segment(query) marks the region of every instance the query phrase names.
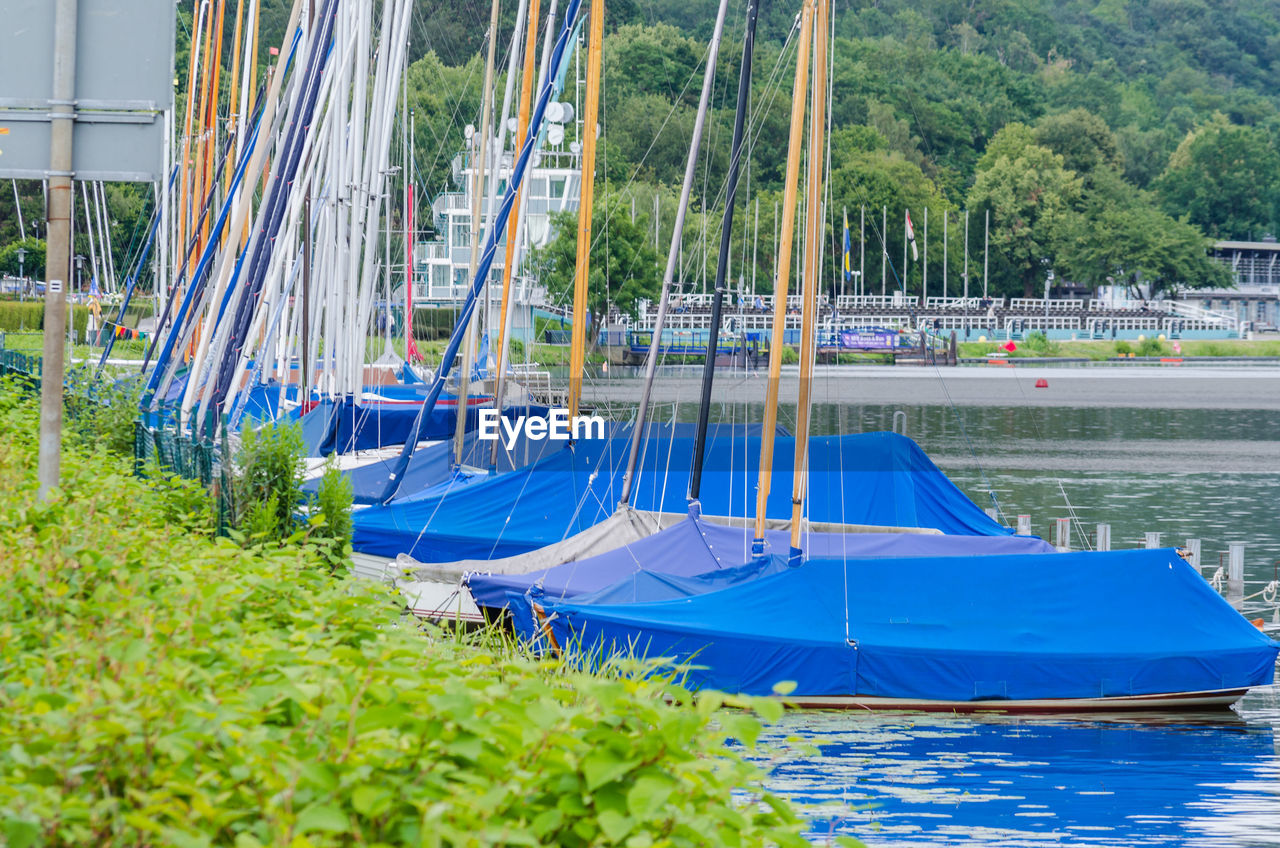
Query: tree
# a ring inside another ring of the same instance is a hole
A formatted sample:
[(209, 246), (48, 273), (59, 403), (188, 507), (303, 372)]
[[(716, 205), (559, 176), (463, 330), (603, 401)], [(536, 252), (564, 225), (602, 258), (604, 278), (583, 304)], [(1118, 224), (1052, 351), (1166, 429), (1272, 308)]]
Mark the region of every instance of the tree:
[(1062, 156), (1065, 167), (1080, 174), (1088, 173), (1101, 166), (1123, 169), (1123, 158), (1119, 150), (1116, 138), (1102, 118), (1082, 108), (1076, 108), (1066, 112), (1046, 116), (1037, 123), (1033, 136), (1036, 143)]
[(1242, 238), (1275, 232), (1277, 217), (1275, 196), (1280, 184), (1280, 158), (1264, 131), (1258, 128), (1230, 125), (1220, 121), (1189, 134), (1170, 159), (1169, 169), (1155, 182), (1165, 210), (1172, 215), (1184, 215), (1214, 238)]
[[(592, 219), (592, 239), (587, 296), (591, 328), (600, 328), (611, 307), (634, 317), (638, 316), (638, 301), (656, 298), (660, 290), (657, 255), (651, 244), (651, 225), (647, 216), (638, 216), (635, 222), (631, 221), (629, 200), (624, 204), (605, 185), (597, 186)], [(552, 217), (556, 235), (547, 246), (536, 252), (534, 262), (539, 267), (542, 284), (563, 304), (572, 303), (576, 274), (577, 212), (567, 212)]]
[(1063, 157), (1032, 142), (1030, 129), (1020, 124), (1013, 124), (996, 134), (983, 160), (968, 199), (972, 209), (991, 211), (991, 250), (1007, 267), (1007, 274), (996, 290), (1030, 297), (1039, 293), (1047, 273), (1054, 266), (1058, 247), (1081, 191), (1081, 179), (1063, 165)]
[(1134, 283), (1145, 287), (1147, 298), (1164, 291), (1174, 292), (1185, 288), (1232, 287), (1232, 278), (1226, 268), (1209, 257), (1208, 252), (1211, 242), (1198, 228), (1183, 219), (1174, 219), (1159, 209), (1148, 194), (1132, 188), (1113, 169), (1103, 168), (1094, 172), (1091, 189), (1084, 200), (1081, 213), (1070, 217), (1063, 225), (1056, 268), (1061, 275), (1094, 287), (1111, 283), (1125, 284)]
[[(40, 280), (45, 279), (46, 244), (44, 240), (28, 237), (27, 239), (15, 241), (0, 249), (0, 274), (16, 276), (21, 272), (31, 279)], [(26, 251), (23, 261), (19, 262), (18, 251), (21, 249)]]

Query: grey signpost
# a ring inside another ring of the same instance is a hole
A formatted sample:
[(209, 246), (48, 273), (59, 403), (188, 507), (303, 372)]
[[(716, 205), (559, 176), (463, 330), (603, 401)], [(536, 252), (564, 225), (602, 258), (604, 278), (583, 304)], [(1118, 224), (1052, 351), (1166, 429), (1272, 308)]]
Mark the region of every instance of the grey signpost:
[(175, 10), (170, 0), (0, 0), (0, 79), (6, 83), (0, 99), (0, 178), (47, 180), (48, 191), (47, 252), (38, 479), (42, 499), (59, 483), (67, 291), (71, 272), (71, 212), (73, 180), (158, 181), (163, 179), (165, 115), (172, 109)]

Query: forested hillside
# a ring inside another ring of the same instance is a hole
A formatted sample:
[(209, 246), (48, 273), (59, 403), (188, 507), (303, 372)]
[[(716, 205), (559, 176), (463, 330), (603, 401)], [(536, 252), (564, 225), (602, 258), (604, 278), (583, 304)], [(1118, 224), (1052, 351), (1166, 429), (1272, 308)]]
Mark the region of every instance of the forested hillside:
[[(971, 230), (991, 210), (991, 284), (1000, 293), (1038, 293), (1048, 271), (1092, 285), (1135, 278), (1156, 288), (1222, 284), (1223, 278), (1202, 256), (1210, 238), (1260, 238), (1277, 230), (1280, 1), (1248, 0), (1210, 4), (1193, 0), (994, 0), (835, 0), (830, 220), (868, 208), (868, 275), (878, 287), (880, 209), (889, 207), (889, 256), (901, 260), (902, 209), (911, 208), (918, 231), (927, 205), (934, 227), (928, 259), (932, 279), (941, 278), (941, 218), (947, 209), (952, 272), (962, 263), (962, 210), (969, 209)], [(636, 208), (651, 229), (654, 193), (663, 195), (661, 217), (668, 223), (696, 105), (699, 69), (714, 16), (715, 0), (626, 0), (607, 9), (601, 202)], [(480, 102), (480, 59), (487, 3), (424, 0), (410, 86), (419, 105), (418, 154), (433, 192), (448, 186), (447, 161), (462, 146), (461, 126), (476, 120)], [(767, 2), (762, 6), (752, 107), (753, 139), (745, 213), (737, 215), (735, 256), (749, 262), (759, 202), (757, 265), (772, 268), (774, 209), (780, 194), (794, 49), (790, 38), (798, 5)], [(745, 3), (732, 6), (697, 204), (714, 210), (709, 222), (695, 215), (687, 234), (689, 267), (709, 232), (714, 255), (717, 197), (726, 167)], [(908, 269), (909, 288), (919, 288), (918, 270)], [(701, 280), (701, 269), (686, 267), (685, 279)]]
[[(1259, 238), (1277, 231), (1280, 178), (1280, 0), (835, 0), (830, 223), (847, 207), (857, 243), (858, 211), (867, 208), (867, 274), (878, 292), (881, 209), (888, 207), (888, 256), (901, 265), (903, 209), (910, 208), (919, 231), (926, 206), (930, 217), (929, 279), (941, 279), (941, 221), (947, 212), (951, 273), (962, 267), (963, 210), (970, 210), (970, 255), (981, 248), (981, 220), (991, 212), (991, 285), (999, 293), (1038, 293), (1047, 272), (1089, 284), (1138, 279), (1157, 288), (1220, 284), (1223, 277), (1203, 258), (1205, 246), (1215, 238)], [(618, 0), (607, 7), (599, 205), (615, 215), (635, 213), (639, 232), (652, 232), (656, 196), (662, 227), (670, 228), (716, 0)], [(464, 125), (479, 123), (484, 38), (489, 10), (485, 0), (419, 0), (410, 51), (409, 102), (416, 115), (415, 157), (426, 189), (419, 218), (429, 223), (429, 198), (452, 187), (449, 161), (462, 147)], [(733, 276), (749, 286), (754, 251), (758, 288), (768, 283), (785, 151), (798, 3), (766, 0), (761, 9), (753, 83), (751, 153), (736, 221)], [(745, 2), (734, 2), (730, 12), (693, 214), (687, 224), (684, 278), (697, 284), (712, 269), (727, 159)], [(281, 40), (290, 0), (263, 0), (262, 51)], [(0, 246), (13, 238), (12, 193), (0, 191)], [(515, 12), (514, 0), (504, 0), (497, 53), (505, 53)], [(909, 288), (919, 288), (919, 268), (908, 268)], [(189, 22), (191, 0), (181, 0), (178, 13)], [(663, 253), (670, 234), (659, 229), (657, 242)], [(179, 62), (187, 53), (180, 24)]]

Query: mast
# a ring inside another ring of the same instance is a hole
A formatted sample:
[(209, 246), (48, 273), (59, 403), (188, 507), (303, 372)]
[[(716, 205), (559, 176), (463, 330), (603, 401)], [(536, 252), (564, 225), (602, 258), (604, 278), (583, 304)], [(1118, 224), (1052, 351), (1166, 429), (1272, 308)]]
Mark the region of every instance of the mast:
[(700, 408), (695, 441), (689, 495), (690, 501), (696, 501), (699, 495), (719, 331), (723, 305), (725, 276), (727, 268), (737, 187), (741, 166), (741, 156), (746, 112), (749, 101), (754, 39), (758, 10), (758, 0), (748, 0), (747, 19), (745, 30), (729, 170), (727, 181), (725, 209), (717, 267), (708, 346), (705, 360)]
[(569, 413), (571, 418), (578, 414), (585, 361), (586, 318), (594, 192), (596, 137), (601, 76), (601, 61), (603, 30), (604, 0), (592, 0), (590, 12), (585, 108), (583, 115), (582, 162), (575, 278), (570, 372)]
[[(518, 38), (527, 15), (528, 20), (517, 122), (513, 151), (518, 151), (523, 147), (531, 102), (535, 68), (537, 40), (537, 20), (540, 9), (539, 0), (525, 0), (519, 5), (512, 43), (512, 55), (508, 73), (508, 95), (512, 84)], [(497, 376), (495, 392), (495, 406), (501, 411), (506, 389), (506, 368), (508, 356), (510, 312), (510, 290), (520, 229), (518, 225), (523, 188), (519, 187), (508, 219), (507, 234), (499, 315), (499, 330), (496, 362)], [(494, 439), (491, 446), (489, 461), (490, 474), (495, 472), (499, 440)]]
[[(482, 216), (481, 195), (483, 191), (489, 146), (489, 137), (493, 95), (493, 79), (499, 10), (499, 0), (492, 0), (485, 73), (480, 135), (477, 158), (473, 160), (472, 225), (469, 268), (469, 273), (474, 279), (479, 261)], [(477, 323), (473, 312), (469, 319), (464, 350), (460, 368), (454, 446), (455, 462), (460, 462), (463, 452), (467, 418), (470, 371), (475, 355)], [(486, 278), (484, 285), (487, 292), (489, 283)]]
[(782, 350), (784, 345), (792, 240), (794, 235), (796, 202), (804, 124), (805, 98), (808, 87), (809, 56), (813, 23), (813, 4), (806, 0), (802, 12), (796, 64), (782, 214), (781, 243), (776, 252), (777, 269), (765, 412), (762, 434), (754, 537), (752, 547), (753, 556), (764, 554), (764, 536), (768, 497), (770, 492)]
[[(729, 0), (720, 0), (715, 24), (709, 47), (698, 111), (696, 117), (669, 249), (652, 337), (645, 363), (645, 379), (633, 429), (627, 467), (623, 480), (619, 507), (628, 505), (645, 427), (654, 375), (668, 308), (670, 291), (678, 265), (682, 242), (683, 228), (696, 171), (697, 160), (712, 88), (714, 83), (715, 69)], [(657, 197), (655, 193), (655, 234), (658, 226), (656, 218)]]
[(816, 349), (815, 341), (817, 296), (820, 286), (822, 234), (821, 204), (823, 189), (823, 139), (826, 119), (828, 0), (817, 0), (813, 56), (814, 68), (810, 122), (805, 250), (805, 267), (803, 283), (802, 347), (800, 353), (800, 366), (795, 459), (793, 471), (793, 484), (790, 558), (794, 564), (801, 554), (800, 545), (804, 499), (807, 493), (807, 458), (812, 376)]

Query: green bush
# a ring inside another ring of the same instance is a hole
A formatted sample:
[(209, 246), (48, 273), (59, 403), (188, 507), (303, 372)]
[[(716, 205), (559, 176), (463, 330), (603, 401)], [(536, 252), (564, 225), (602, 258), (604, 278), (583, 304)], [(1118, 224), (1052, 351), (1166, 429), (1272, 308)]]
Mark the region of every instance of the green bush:
[[(0, 577), (6, 589), (0, 608), (0, 841), (10, 847), (92, 845), (260, 846), (397, 845), (805, 845), (800, 819), (785, 803), (759, 789), (760, 772), (724, 743), (729, 736), (750, 747), (760, 727), (747, 711), (722, 712), (711, 695), (690, 706), (687, 693), (662, 680), (588, 676), (473, 644), (400, 619), (400, 601), (381, 585), (328, 579), (314, 545), (243, 549), (229, 542), (193, 536), (167, 521), (168, 490), (131, 477), (122, 462), (92, 458), (73, 446), (64, 455), (63, 487), (49, 504), (35, 498), (34, 402), (13, 402), (0, 391), (0, 526)], [(735, 701), (777, 715), (775, 702)]]
[(278, 542), (289, 538), (297, 529), (295, 512), (303, 502), (302, 485), (304, 466), (304, 442), (300, 422), (282, 420), (263, 424), (249, 422), (241, 430), (241, 445), (236, 457), (232, 497), (231, 523), (250, 540)]
[(66, 372), (64, 395), (67, 429), (88, 447), (106, 450), (120, 457), (132, 457), (134, 453), (135, 423), (144, 385), (142, 379), (135, 375), (117, 379), (106, 376), (97, 377), (95, 364), (72, 365)]
[(1035, 353), (1044, 356), (1054, 356), (1058, 355), (1060, 351), (1060, 347), (1057, 343), (1050, 340), (1044, 331), (1034, 331), (1026, 335), (1024, 342), (1025, 346)]
[(1140, 356), (1146, 356), (1151, 357), (1168, 355), (1168, 350), (1158, 338), (1147, 337), (1140, 341), (1136, 352)]
[(1120, 356), (1124, 356), (1134, 351), (1132, 347), (1126, 340), (1120, 340), (1115, 342), (1114, 347), (1116, 355)]
[(352, 535), (351, 509), (353, 502), (353, 486), (351, 480), (342, 473), (334, 455), (329, 456), (312, 506), (322, 520), (327, 543), (324, 547), (324, 554), (332, 573), (338, 573), (341, 565), (349, 560)]

